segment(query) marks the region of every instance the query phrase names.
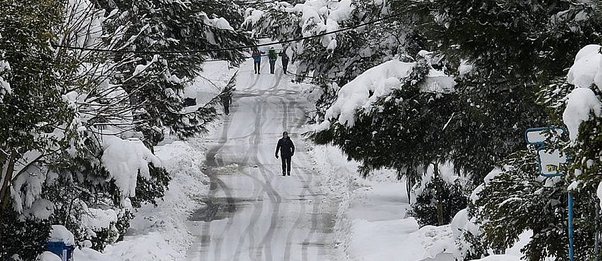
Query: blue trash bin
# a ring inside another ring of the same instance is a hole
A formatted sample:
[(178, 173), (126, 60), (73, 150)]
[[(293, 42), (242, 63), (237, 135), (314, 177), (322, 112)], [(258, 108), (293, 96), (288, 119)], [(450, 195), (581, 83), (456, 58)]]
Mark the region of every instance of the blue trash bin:
[(75, 247), (74, 246), (66, 245), (64, 242), (60, 241), (49, 241), (47, 244), (47, 250), (55, 254), (60, 257), (62, 261), (72, 261), (73, 252)]

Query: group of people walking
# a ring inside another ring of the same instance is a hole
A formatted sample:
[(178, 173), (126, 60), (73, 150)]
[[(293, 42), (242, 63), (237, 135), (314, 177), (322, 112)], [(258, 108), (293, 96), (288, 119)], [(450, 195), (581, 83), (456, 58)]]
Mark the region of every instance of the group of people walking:
[[(268, 59), (270, 66), (270, 73), (274, 75), (275, 65), (278, 56), (282, 57), (281, 58), (283, 73), (287, 75), (287, 68), (289, 60), (285, 50), (281, 50), (280, 53), (276, 53), (275, 47), (270, 47), (268, 53)], [(254, 61), (254, 70), (255, 74), (260, 74), (260, 66), (262, 58), (262, 54), (265, 52), (261, 52), (258, 48), (254, 47), (252, 51), (252, 57)]]
[[(281, 159), (282, 167), (282, 176), (290, 176), (291, 170), (291, 159), (295, 151), (295, 146), (285, 130), (281, 139), (278, 140), (276, 148), (275, 157)], [(270, 66), (270, 73), (274, 74), (276, 60), (279, 55), (281, 58), (282, 66), (284, 74), (287, 74), (287, 68), (289, 60), (285, 50), (282, 50), (277, 54), (273, 47), (270, 48), (267, 54)], [(257, 48), (253, 48), (252, 55), (254, 62), (254, 68), (255, 74), (260, 74), (260, 66), (263, 52), (262, 52)], [(227, 116), (229, 113), (229, 106), (231, 102), (232, 93), (230, 92), (224, 92), (220, 98), (224, 107), (224, 111)]]

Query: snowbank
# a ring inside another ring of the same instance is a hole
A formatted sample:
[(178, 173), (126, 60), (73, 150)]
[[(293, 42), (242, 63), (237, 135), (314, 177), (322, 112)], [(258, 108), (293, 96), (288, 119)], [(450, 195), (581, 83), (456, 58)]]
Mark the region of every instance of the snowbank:
[[(521, 261), (520, 257), (508, 255), (493, 255), (480, 259), (477, 260), (479, 261)], [(475, 261), (477, 261), (476, 259)]]
[(358, 162), (348, 161), (346, 157), (338, 148), (331, 146), (315, 146), (312, 151), (322, 181), (330, 189), (329, 194), (337, 195), (341, 202), (335, 228), (335, 235), (338, 249), (350, 260), (402, 260), (406, 261), (431, 260), (451, 260), (452, 254), (456, 247), (450, 226), (443, 226), (439, 227), (427, 226), (420, 228), (414, 218), (405, 218), (406, 213), (410, 206), (405, 191), (405, 183), (396, 180), (396, 172), (389, 170), (382, 170), (367, 179), (360, 178), (357, 172)]
[(74, 260), (104, 261), (121, 260), (140, 260), (159, 261), (184, 260), (186, 251), (194, 239), (188, 231), (186, 223), (191, 211), (198, 207), (198, 202), (193, 200), (208, 192), (208, 179), (201, 171), (201, 165), (204, 158), (204, 152), (198, 148), (192, 146), (187, 142), (177, 141), (172, 143), (155, 147), (156, 157), (164, 163), (163, 167), (173, 176), (163, 200), (158, 202), (156, 207), (151, 204), (145, 204), (138, 211), (130, 224), (130, 228), (123, 241), (107, 246), (102, 253), (89, 248), (75, 249), (74, 254)]
[(380, 182), (367, 180), (368, 189), (357, 189), (346, 215), (352, 221), (351, 238), (348, 255), (358, 260), (398, 260), (402, 255), (404, 260), (415, 261), (433, 258), (437, 260), (442, 255), (451, 255), (456, 249), (452, 232), (449, 226), (425, 226), (421, 228), (413, 217), (407, 217), (406, 212), (411, 208), (405, 193), (405, 183), (395, 180)]

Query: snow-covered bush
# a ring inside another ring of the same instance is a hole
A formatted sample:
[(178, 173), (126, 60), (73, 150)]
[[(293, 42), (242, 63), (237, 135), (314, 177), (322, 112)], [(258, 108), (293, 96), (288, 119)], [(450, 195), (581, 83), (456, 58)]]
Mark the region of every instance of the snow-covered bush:
[(466, 179), (454, 174), (453, 168), (453, 164), (431, 164), (426, 171), (419, 182), (414, 186), (413, 191), (414, 196), (411, 203), (412, 208), (409, 213), (415, 218), (421, 226), (428, 225), (442, 225), (449, 224), (458, 211), (465, 209), (467, 205), (466, 186)]

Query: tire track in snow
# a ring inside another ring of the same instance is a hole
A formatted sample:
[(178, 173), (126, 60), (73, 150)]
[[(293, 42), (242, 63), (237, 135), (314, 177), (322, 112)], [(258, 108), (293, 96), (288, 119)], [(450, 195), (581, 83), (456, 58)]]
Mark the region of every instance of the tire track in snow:
[[(318, 231), (319, 225), (319, 214), (323, 201), (319, 198), (322, 194), (316, 192), (311, 189), (312, 185), (314, 171), (307, 168), (297, 167), (300, 170), (309, 178), (303, 181), (305, 187), (310, 194), (313, 205), (311, 219), (311, 227), (302, 244), (302, 260), (308, 260), (308, 246), (324, 244), (324, 239), (319, 240), (323, 242), (310, 242), (310, 241)], [(303, 117), (299, 117), (295, 128), (300, 131), (306, 120), (305, 109), (296, 100), (288, 96), (289, 103), (289, 107), (294, 107), (303, 113)], [(306, 152), (297, 154), (306, 159), (300, 161), (308, 163), (311, 162), (309, 155)], [(323, 247), (318, 247), (319, 252), (319, 256), (325, 256), (326, 249)], [(297, 146), (300, 148), (304, 148), (304, 146)], [(298, 165), (295, 162), (294, 165)]]
[[(280, 206), (282, 199), (280, 195), (273, 187), (271, 183), (275, 176), (273, 172), (268, 169), (264, 167), (259, 159), (259, 149), (254, 154), (254, 160), (259, 166), (261, 163), (259, 170), (264, 179), (266, 187), (266, 192), (270, 198), (272, 205), (272, 212), (270, 218), (270, 225), (267, 231), (262, 240), (258, 246), (258, 249), (263, 249), (265, 253), (266, 260), (271, 261), (272, 259), (272, 253), (271, 249), (272, 239), (278, 221)], [(263, 123), (265, 124), (269, 123), (268, 119), (266, 114), (267, 110), (264, 110), (261, 114), (261, 118), (266, 119)], [(256, 141), (257, 147), (261, 142), (261, 134)], [(259, 260), (261, 257), (261, 253), (259, 253), (258, 258)], [(279, 82), (280, 78), (278, 78), (278, 81), (275, 85)], [(261, 103), (265, 102), (262, 99)], [(271, 175), (268, 175), (268, 171)], [(263, 124), (258, 125), (262, 126)]]
[[(260, 196), (265, 192), (265, 188), (263, 186), (261, 190), (257, 190), (254, 196), (255, 199), (254, 208), (250, 218), (249, 222), (245, 228), (237, 245), (233, 258), (233, 260), (240, 260), (240, 255), (241, 255), (245, 240), (248, 235), (249, 239), (249, 248), (256, 244), (255, 243), (254, 235), (252, 230), (256, 222), (259, 218), (263, 209), (263, 202)], [(258, 126), (258, 122), (260, 123), (261, 119), (260, 117), (262, 109), (262, 103), (256, 103), (253, 110), (256, 115), (255, 124), (255, 128), (253, 132), (249, 138), (249, 145), (252, 147), (247, 152), (243, 160), (243, 164), (240, 165), (239, 168), (242, 174), (250, 178), (261, 185), (263, 183), (254, 176), (244, 171), (245, 166), (249, 159), (252, 154), (257, 153), (257, 146), (256, 148), (257, 140), (257, 136), (260, 135)]]
[[(222, 149), (228, 141), (228, 134), (231, 124), (231, 119), (227, 117), (222, 128), (222, 133), (218, 145), (211, 148), (206, 155), (207, 174), (210, 180), (210, 189), (209, 194), (207, 197), (208, 210), (210, 210), (209, 216), (205, 216), (205, 221), (202, 228), (203, 234), (208, 242), (207, 256), (211, 247), (211, 242), (215, 240), (214, 258), (216, 260), (220, 260), (221, 254), (221, 247), (224, 239), (223, 237), (233, 224), (233, 218), (229, 217), (223, 233), (217, 234), (215, 239), (211, 238), (212, 235), (211, 230), (211, 221), (215, 220), (215, 216), (219, 210), (220, 205), (214, 203), (217, 199), (215, 196), (220, 188), (225, 195), (226, 204), (224, 212), (234, 213), (235, 209), (235, 201), (232, 195), (232, 191), (222, 180), (217, 177), (218, 172), (214, 169), (224, 164), (222, 157), (216, 158), (217, 153)], [(211, 210), (211, 204), (214, 204), (214, 208)], [(233, 108), (233, 113), (235, 113), (235, 108)]]

